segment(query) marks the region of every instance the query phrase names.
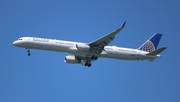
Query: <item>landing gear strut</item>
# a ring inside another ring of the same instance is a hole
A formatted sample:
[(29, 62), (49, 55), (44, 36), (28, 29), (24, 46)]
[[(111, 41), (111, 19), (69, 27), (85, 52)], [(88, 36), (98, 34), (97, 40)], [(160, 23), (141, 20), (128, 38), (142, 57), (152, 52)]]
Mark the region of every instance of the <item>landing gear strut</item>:
[(27, 49), (28, 55), (29, 57), (31, 55), (30, 50), (31, 49)]

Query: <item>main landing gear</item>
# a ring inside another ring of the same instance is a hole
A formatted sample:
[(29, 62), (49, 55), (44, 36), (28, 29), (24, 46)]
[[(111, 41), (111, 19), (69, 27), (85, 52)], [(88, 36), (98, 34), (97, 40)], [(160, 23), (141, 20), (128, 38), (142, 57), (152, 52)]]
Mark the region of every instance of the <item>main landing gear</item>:
[(93, 55), (91, 58), (92, 61), (97, 60), (99, 58), (97, 56)]
[(82, 65), (86, 66), (91, 67), (91, 60), (89, 59), (82, 59), (81, 62)]
[(26, 51), (27, 49), (28, 55), (29, 57), (31, 55), (30, 51), (31, 50), (27, 48)]
[(91, 67), (91, 63), (86, 62), (85, 65), (86, 66)]
[(94, 55), (87, 60), (83, 61), (85, 63), (82, 65), (86, 66), (91, 67), (91, 61), (94, 61), (98, 59), (98, 57)]

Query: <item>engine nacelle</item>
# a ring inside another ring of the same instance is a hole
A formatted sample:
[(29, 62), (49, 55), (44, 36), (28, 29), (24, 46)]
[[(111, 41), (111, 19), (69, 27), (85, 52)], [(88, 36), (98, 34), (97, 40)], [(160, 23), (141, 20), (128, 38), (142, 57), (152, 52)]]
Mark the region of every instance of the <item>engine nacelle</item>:
[(90, 46), (85, 44), (76, 44), (76, 46), (77, 50), (82, 51), (89, 51), (90, 50)]
[(80, 63), (82, 61), (74, 56), (66, 56), (64, 61), (67, 63), (74, 64)]

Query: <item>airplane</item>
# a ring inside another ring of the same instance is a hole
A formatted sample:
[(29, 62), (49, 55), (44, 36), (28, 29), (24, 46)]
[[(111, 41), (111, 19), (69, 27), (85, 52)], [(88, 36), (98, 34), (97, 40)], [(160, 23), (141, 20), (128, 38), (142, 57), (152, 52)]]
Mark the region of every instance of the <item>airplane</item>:
[(151, 62), (155, 60), (153, 59), (159, 58), (161, 57), (160, 53), (166, 49), (168, 47), (162, 47), (158, 49), (157, 48), (158, 45), (161, 38), (162, 34), (156, 33), (151, 37), (137, 49), (119, 47), (115, 46), (108, 46), (109, 43), (115, 39), (116, 34), (117, 34), (125, 27), (126, 21), (119, 28), (112, 32), (100, 38), (89, 43), (85, 43), (69, 41), (52, 39), (35, 37), (22, 37), (17, 40), (13, 42), (13, 45), (24, 48), (27, 50), (29, 56), (31, 55), (30, 50), (31, 49), (47, 50), (51, 51), (64, 52), (71, 54), (71, 55), (66, 56), (64, 60), (66, 63), (73, 64), (83, 64), (81, 65), (90, 67), (93, 61), (97, 60), (99, 58), (108, 58), (126, 60), (147, 60)]

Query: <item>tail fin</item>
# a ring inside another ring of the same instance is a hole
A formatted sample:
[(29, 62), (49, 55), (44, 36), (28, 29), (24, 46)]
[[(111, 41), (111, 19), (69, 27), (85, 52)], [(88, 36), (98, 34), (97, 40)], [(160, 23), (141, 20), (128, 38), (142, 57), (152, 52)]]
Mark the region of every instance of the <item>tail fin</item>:
[(150, 52), (155, 51), (158, 45), (161, 38), (162, 34), (155, 33), (152, 37), (148, 39), (145, 43), (141, 45), (138, 49), (143, 51)]

